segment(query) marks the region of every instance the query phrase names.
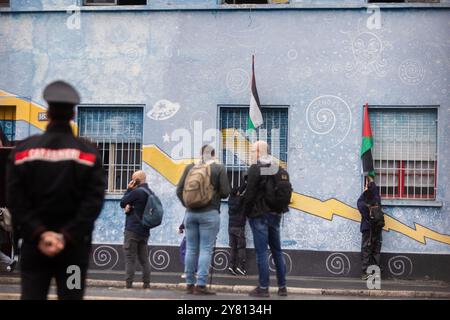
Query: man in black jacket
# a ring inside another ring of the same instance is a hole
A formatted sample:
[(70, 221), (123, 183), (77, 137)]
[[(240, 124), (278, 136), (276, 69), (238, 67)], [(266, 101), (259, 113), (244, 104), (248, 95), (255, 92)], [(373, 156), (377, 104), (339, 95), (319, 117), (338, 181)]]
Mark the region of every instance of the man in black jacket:
[(120, 203), (120, 206), (125, 209), (126, 219), (124, 235), (124, 248), (126, 259), (125, 270), (126, 268), (126, 288), (132, 288), (135, 272), (137, 257), (143, 269), (143, 289), (150, 289), (150, 266), (148, 256), (148, 241), (150, 230), (141, 223), (144, 211), (150, 191), (146, 179), (145, 173), (140, 169), (133, 174), (127, 190)]
[(367, 268), (371, 265), (376, 265), (380, 268), (380, 255), (382, 243), (382, 228), (378, 228), (370, 224), (369, 212), (369, 206), (381, 205), (381, 199), (378, 188), (372, 177), (368, 176), (366, 182), (365, 190), (358, 199), (357, 204), (358, 209), (361, 215), (361, 219), (360, 230), (362, 234), (361, 250), (362, 268), (362, 279), (364, 280), (368, 279)]
[(247, 275), (245, 263), (246, 263), (246, 238), (245, 234), (246, 218), (245, 214), (243, 211), (243, 197), (246, 187), (246, 177), (241, 186), (233, 188), (228, 199), (228, 209), (229, 218), (228, 222), (229, 240), (229, 245), (231, 249), (230, 256), (230, 266), (227, 271), (234, 275)]
[(275, 265), (278, 284), (278, 295), (283, 296), (287, 296), (286, 281), (286, 267), (281, 247), (280, 234), (280, 227), (281, 215), (271, 210), (264, 199), (265, 193), (265, 184), (269, 175), (277, 173), (279, 168), (278, 164), (268, 153), (268, 146), (266, 142), (262, 141), (258, 141), (251, 145), (251, 155), (253, 163), (248, 170), (248, 182), (246, 192), (244, 198), (244, 211), (249, 218), (249, 222), (253, 235), (255, 249), (259, 276), (259, 285), (248, 295), (258, 297), (269, 297), (269, 275), (268, 246), (270, 248)]
[(100, 213), (104, 199), (105, 181), (100, 155), (94, 145), (73, 135), (70, 121), (74, 115), (74, 106), (79, 103), (78, 93), (66, 82), (58, 81), (47, 86), (44, 92), (44, 97), (49, 106), (47, 113), (50, 121), (44, 134), (30, 137), (19, 144), (11, 155), (8, 165), (7, 205), (11, 212), (14, 229), (23, 240), (21, 252), (21, 278), (22, 299), (46, 299), (51, 279), (56, 277), (57, 291), (59, 299), (82, 299), (84, 292), (86, 275), (90, 253), (91, 239), (95, 221)]

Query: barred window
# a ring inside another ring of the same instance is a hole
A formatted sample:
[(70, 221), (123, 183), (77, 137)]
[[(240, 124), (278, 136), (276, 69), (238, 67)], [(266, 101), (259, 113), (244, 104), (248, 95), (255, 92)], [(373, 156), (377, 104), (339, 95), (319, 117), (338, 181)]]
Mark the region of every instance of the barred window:
[(222, 143), (220, 156), (227, 170), (230, 183), (234, 187), (239, 185), (250, 163), (250, 143), (259, 140), (264, 140), (268, 142), (270, 148), (271, 154), (280, 160), (280, 164), (286, 167), (287, 161), (288, 131), (288, 107), (262, 107), (262, 113), (264, 122), (262, 126), (255, 130), (255, 135), (247, 135), (247, 130), (249, 111), (249, 106), (232, 106), (220, 105), (220, 129), (222, 133)]
[(102, 160), (108, 183), (107, 191), (111, 193), (117, 193), (125, 191), (134, 171), (141, 169), (142, 155), (143, 112), (143, 107), (114, 107), (80, 106), (78, 109), (78, 130), (79, 136), (87, 138), (96, 143), (102, 157)]
[(15, 139), (15, 132), (16, 128), (15, 123), (16, 125), (15, 117), (16, 119), (15, 110), (15, 106), (1, 106), (0, 111), (0, 127), (5, 137), (9, 142), (13, 142)]
[(401, 109), (377, 109), (371, 108), (369, 112), (374, 141), (373, 155), (376, 174), (376, 182), (379, 187), (382, 198), (387, 199), (408, 199), (435, 200), (436, 196), (437, 150), (437, 108), (419, 109), (415, 108)]

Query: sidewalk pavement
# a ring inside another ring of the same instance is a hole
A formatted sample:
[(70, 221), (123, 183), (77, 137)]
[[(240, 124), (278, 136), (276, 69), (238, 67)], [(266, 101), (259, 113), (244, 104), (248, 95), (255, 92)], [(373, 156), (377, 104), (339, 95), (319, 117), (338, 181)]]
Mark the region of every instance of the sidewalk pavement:
[[(381, 279), (381, 289), (368, 289), (365, 281), (353, 278), (333, 277), (303, 277), (289, 276), (287, 280), (289, 293), (301, 295), (344, 296), (403, 298), (427, 298), (450, 299), (450, 283), (440, 281), (424, 280)], [(219, 292), (234, 293), (247, 293), (254, 288), (257, 283), (257, 276), (253, 275), (247, 276), (236, 276), (220, 273), (213, 273), (212, 290)], [(124, 272), (116, 271), (107, 271), (89, 270), (88, 275), (87, 285), (95, 287), (115, 287), (124, 288)], [(151, 289), (185, 290), (185, 285), (180, 273), (158, 272), (152, 272), (151, 279)], [(0, 273), (0, 284), (20, 284), (19, 272), (10, 273)], [(135, 287), (140, 286), (141, 274), (137, 271)], [(270, 291), (275, 293), (278, 288), (271, 286)], [(272, 285), (276, 284), (276, 278), (271, 278)]]

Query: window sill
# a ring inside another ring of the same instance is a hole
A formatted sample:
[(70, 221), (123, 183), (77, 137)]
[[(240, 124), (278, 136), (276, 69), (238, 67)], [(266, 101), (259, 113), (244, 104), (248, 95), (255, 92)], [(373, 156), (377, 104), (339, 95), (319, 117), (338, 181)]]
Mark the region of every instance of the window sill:
[(121, 200), (123, 196), (123, 193), (119, 194), (115, 193), (106, 193), (105, 198), (105, 200)]
[(407, 207), (442, 207), (443, 205), (442, 201), (434, 200), (382, 200), (382, 205), (385, 206)]
[[(291, 10), (328, 9), (332, 10), (343, 9), (363, 9), (370, 8), (375, 6), (382, 9), (418, 9), (422, 8), (427, 9), (446, 9), (450, 8), (450, 3), (410, 3), (367, 3), (357, 0), (354, 2), (343, 2), (338, 1), (332, 2), (328, 1), (312, 2), (298, 2), (287, 4), (243, 4), (239, 5), (225, 4), (166, 4), (154, 4), (150, 3), (146, 5), (85, 5), (78, 7), (80, 11), (84, 12), (135, 11), (184, 11), (182, 10), (194, 11), (198, 10), (203, 11), (207, 11), (212, 10), (216, 11), (245, 10)], [(48, 8), (38, 9), (27, 7), (0, 7), (0, 12), (10, 13), (21, 12), (27, 12), (31, 13), (38, 12), (67, 12), (67, 6), (62, 5)]]

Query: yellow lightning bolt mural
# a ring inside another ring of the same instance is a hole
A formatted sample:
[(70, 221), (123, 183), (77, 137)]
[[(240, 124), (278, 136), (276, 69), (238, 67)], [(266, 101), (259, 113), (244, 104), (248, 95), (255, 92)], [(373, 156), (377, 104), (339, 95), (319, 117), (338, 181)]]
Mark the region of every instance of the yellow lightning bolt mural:
[[(347, 204), (336, 199), (331, 199), (324, 201), (310, 196), (304, 195), (294, 192), (290, 206), (292, 208), (323, 219), (332, 220), (334, 215), (339, 216), (357, 222), (361, 222), (361, 217), (357, 209)], [(172, 184), (176, 185), (182, 174), (186, 165), (193, 162), (193, 159), (174, 160), (155, 145), (148, 145), (143, 147), (143, 161), (154, 169)], [(47, 123), (43, 121), (38, 121), (38, 113), (47, 111), (45, 108), (35, 103), (0, 90), (0, 106), (16, 106), (16, 120), (22, 120), (27, 122), (44, 131)], [(413, 228), (408, 226), (396, 219), (390, 216), (386, 216), (384, 230), (398, 232), (425, 245), (427, 239), (431, 239), (446, 244), (450, 245), (450, 235), (440, 233), (415, 223)], [(240, 159), (246, 159), (247, 155), (244, 150), (248, 150), (248, 140), (243, 137), (234, 129), (227, 129), (222, 132), (225, 142), (224, 147), (235, 152)], [(75, 133), (77, 132), (76, 123), (71, 123)], [(287, 164), (281, 162), (282, 167)], [(232, 139), (225, 139), (228, 137), (232, 137)]]

